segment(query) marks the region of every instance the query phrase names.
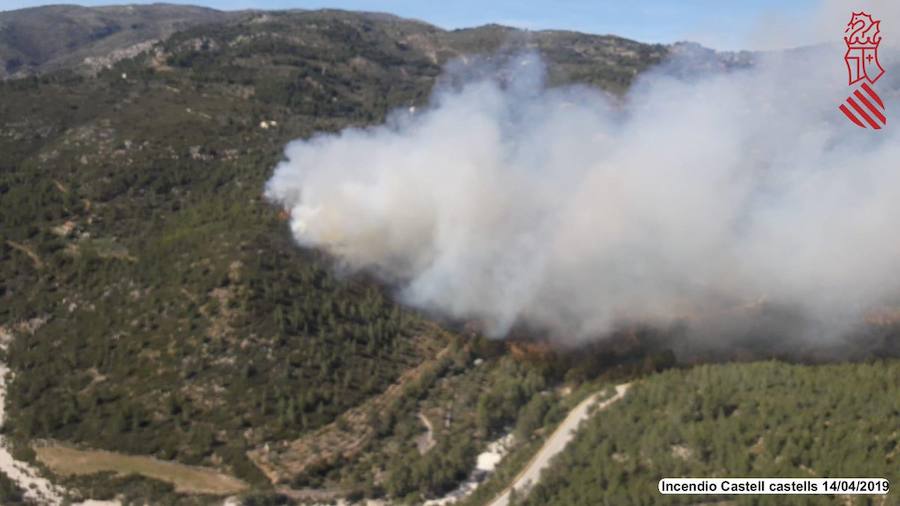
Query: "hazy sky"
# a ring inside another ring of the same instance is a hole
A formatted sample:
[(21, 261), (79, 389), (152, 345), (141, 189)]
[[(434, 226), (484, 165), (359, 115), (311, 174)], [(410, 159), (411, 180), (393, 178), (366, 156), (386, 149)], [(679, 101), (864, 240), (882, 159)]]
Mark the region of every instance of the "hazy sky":
[[(190, 1), (170, 0), (170, 3), (198, 4), (225, 10), (250, 8), (273, 9), (301, 8), (310, 9), (327, 7), (354, 10), (382, 11), (423, 20), (445, 28), (469, 27), (492, 22), (532, 29), (556, 28), (603, 34), (611, 33), (646, 42), (671, 42), (690, 39), (718, 49), (764, 49), (817, 42), (810, 37), (809, 23), (820, 2), (816, 0), (796, 0), (789, 2), (774, 0), (737, 1), (699, 0), (668, 1), (662, 0), (633, 0), (628, 2), (596, 0), (459, 0), (448, 2), (420, 0), (196, 0)], [(52, 3), (44, 0), (0, 0), (0, 11)], [(83, 0), (77, 3), (84, 5), (101, 5), (131, 3), (154, 3), (140, 0)], [(774, 26), (782, 34), (791, 33), (789, 40), (772, 41), (767, 35)]]

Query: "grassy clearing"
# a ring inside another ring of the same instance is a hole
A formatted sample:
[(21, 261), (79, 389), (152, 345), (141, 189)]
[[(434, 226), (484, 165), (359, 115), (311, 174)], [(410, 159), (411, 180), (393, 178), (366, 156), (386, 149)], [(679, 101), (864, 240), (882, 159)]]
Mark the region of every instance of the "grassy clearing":
[(234, 477), (206, 468), (163, 461), (150, 457), (118, 454), (113, 452), (96, 450), (82, 450), (56, 445), (35, 447), (38, 460), (48, 467), (55, 473), (63, 475), (85, 475), (104, 472), (114, 472), (120, 475), (137, 474), (149, 478), (171, 483), (179, 493), (227, 495), (245, 491), (248, 487), (246, 483)]

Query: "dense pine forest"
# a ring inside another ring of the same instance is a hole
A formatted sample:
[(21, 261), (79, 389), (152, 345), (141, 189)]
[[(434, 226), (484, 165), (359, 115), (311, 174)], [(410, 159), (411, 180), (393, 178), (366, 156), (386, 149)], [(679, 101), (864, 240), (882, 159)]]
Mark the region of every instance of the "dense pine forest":
[[(655, 485), (662, 477), (885, 477), (893, 483), (898, 480), (900, 449), (900, 364), (895, 360), (858, 364), (806, 366), (770, 362), (700, 366), (685, 370), (671, 370), (639, 380), (622, 402), (588, 422), (523, 504), (540, 505), (696, 504), (697, 496), (660, 496)], [(879, 496), (733, 496), (708, 499), (748, 505), (891, 504)]]

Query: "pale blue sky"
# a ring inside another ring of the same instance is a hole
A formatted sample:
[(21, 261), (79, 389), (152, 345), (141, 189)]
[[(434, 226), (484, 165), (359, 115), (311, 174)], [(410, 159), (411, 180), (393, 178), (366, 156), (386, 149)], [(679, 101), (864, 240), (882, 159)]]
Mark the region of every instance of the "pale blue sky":
[[(609, 1), (603, 0), (459, 0), (455, 1), (415, 0), (195, 0), (191, 1), (171, 0), (169, 3), (187, 3), (227, 10), (250, 8), (269, 9), (303, 8), (308, 9), (324, 7), (387, 12), (423, 20), (445, 28), (470, 27), (492, 22), (533, 29), (556, 28), (603, 34), (611, 33), (647, 42), (672, 42), (680, 40), (693, 40), (718, 49), (761, 48), (772, 45), (766, 40), (764, 27), (774, 23), (780, 26), (801, 26), (817, 9), (819, 0), (757, 0), (753, 1), (691, 0), (674, 1), (654, 0)], [(0, 10), (5, 10), (54, 3), (40, 0), (0, 0)], [(130, 3), (153, 3), (143, 0), (82, 0), (74, 3), (82, 5), (100, 5)], [(784, 44), (807, 42), (801, 39)]]

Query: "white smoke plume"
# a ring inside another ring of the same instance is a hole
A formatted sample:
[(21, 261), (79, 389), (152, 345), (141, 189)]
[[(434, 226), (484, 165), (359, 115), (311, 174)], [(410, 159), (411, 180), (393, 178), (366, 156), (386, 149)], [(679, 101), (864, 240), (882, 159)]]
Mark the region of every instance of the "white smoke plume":
[(350, 269), (373, 271), (395, 285), (403, 302), (452, 317), (481, 320), (491, 335), (502, 336), (514, 325), (528, 325), (570, 342), (602, 336), (624, 323), (670, 324), (679, 320), (722, 340), (756, 325), (766, 311), (789, 314), (790, 328), (774, 329), (786, 338), (827, 339), (844, 334), (871, 312), (900, 304), (900, 172), (899, 97), (878, 83), (888, 108), (888, 127), (882, 131), (862, 130), (849, 123), (836, 108), (850, 94), (840, 46), (762, 55), (751, 69), (691, 76), (677, 59), (641, 77), (622, 101), (585, 87), (545, 87), (543, 62), (535, 54), (517, 54), (496, 65), (482, 62), (452, 65), (427, 108), (414, 114), (397, 111), (386, 124), (291, 142), (266, 189), (267, 196), (290, 211), (292, 231), (300, 245), (326, 249)]

